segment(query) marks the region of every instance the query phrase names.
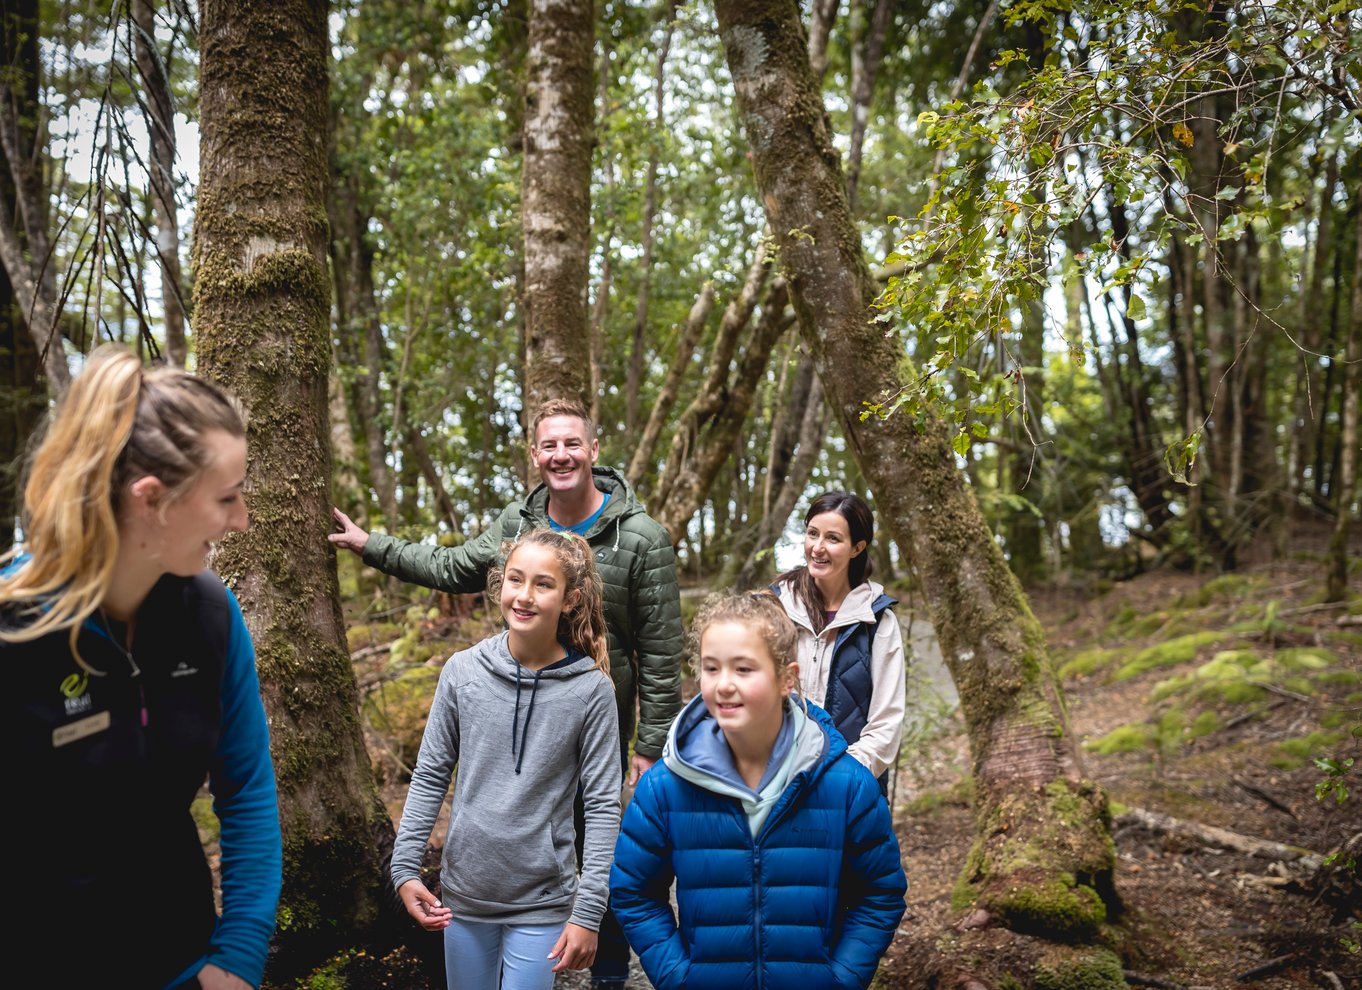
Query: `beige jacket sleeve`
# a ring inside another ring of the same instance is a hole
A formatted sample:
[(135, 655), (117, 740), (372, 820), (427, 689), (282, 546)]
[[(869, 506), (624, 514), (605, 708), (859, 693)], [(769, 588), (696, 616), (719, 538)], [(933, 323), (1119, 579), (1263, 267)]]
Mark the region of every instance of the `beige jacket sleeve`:
[(905, 661), (901, 629), (892, 609), (886, 609), (881, 615), (872, 644), (871, 668), (873, 688), (867, 722), (859, 739), (850, 745), (848, 751), (851, 756), (864, 765), (877, 777), (895, 763), (902, 738), (905, 709)]

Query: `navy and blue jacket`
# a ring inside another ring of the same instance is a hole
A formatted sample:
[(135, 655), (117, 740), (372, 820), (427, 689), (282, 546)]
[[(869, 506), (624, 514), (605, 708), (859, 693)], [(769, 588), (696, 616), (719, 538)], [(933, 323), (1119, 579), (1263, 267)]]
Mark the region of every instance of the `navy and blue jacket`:
[[(9, 815), (16, 913), (8, 935), (25, 954), (42, 960), (47, 986), (113, 985), (154, 989), (185, 982), (210, 962), (256, 986), (261, 981), (280, 888), (281, 840), (267, 725), (259, 691), (253, 647), (236, 600), (215, 575), (205, 571), (193, 578), (162, 577), (138, 611), (130, 652), (97, 614), (82, 625), (76, 645), (89, 673), (74, 660), (67, 629), (28, 642), (0, 644), (7, 685), (3, 722), (5, 752), (16, 755), (10, 793), (20, 806)], [(212, 879), (191, 806), (207, 778), (220, 828), (222, 916), (216, 912)]]
[[(846, 754), (846, 744), (825, 712), (809, 704), (807, 711), (825, 740), (821, 756), (795, 774), (753, 836), (741, 800), (695, 784), (674, 770), (675, 726), (664, 759), (644, 775), (625, 813), (611, 877), (612, 905), (651, 982), (660, 990), (701, 987), (707, 990), (848, 990), (867, 987), (904, 914), (905, 877), (887, 806), (868, 770)], [(668, 892), (674, 878), (679, 916), (672, 912)]]

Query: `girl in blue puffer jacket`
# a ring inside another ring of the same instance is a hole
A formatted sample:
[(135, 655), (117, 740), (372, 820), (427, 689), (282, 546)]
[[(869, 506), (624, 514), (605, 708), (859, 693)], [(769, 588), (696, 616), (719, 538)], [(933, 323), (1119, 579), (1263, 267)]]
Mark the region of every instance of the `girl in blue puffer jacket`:
[[(701, 690), (672, 725), (661, 762), (644, 776), (624, 816), (611, 875), (612, 905), (651, 982), (658, 988), (837, 990), (867, 987), (904, 914), (905, 878), (888, 809), (870, 772), (846, 753), (846, 743), (823, 711), (797, 696), (796, 631), (778, 600), (768, 592), (713, 596), (703, 605), (692, 630)], [(673, 913), (668, 893), (674, 877), (679, 918)]]

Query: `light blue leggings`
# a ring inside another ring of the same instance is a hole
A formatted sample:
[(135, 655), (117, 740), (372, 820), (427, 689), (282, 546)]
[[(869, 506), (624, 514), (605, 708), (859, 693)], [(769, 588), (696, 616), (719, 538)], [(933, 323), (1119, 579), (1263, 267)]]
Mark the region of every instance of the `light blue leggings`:
[(554, 982), (553, 962), (547, 956), (564, 929), (564, 925), (534, 926), (518, 926), (460, 920), (455, 918), (445, 930), (444, 943), (448, 990), (551, 990)]

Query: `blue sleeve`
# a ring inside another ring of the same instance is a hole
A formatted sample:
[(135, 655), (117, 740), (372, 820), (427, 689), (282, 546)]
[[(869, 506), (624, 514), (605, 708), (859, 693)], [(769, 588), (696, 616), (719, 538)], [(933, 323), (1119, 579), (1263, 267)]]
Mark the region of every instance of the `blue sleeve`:
[(214, 810), (220, 822), (222, 914), (210, 942), (205, 963), (212, 963), (258, 987), (262, 979), (269, 939), (273, 933), (282, 875), (282, 848), (274, 772), (270, 754), (268, 728), (258, 682), (253, 645), (236, 600), (229, 590), (227, 594), (231, 616), (229, 645), (223, 673), (221, 734), (209, 780), (214, 799)]
[(867, 987), (875, 973), (880, 959), (891, 943), (905, 910), (906, 880), (888, 806), (870, 772), (848, 755), (843, 757), (850, 765), (854, 775), (849, 787), (847, 831), (839, 889), (839, 901), (844, 913), (841, 935), (831, 950), (831, 961), (853, 977), (852, 986)]
[(611, 873), (611, 907), (652, 984), (659, 990), (678, 990), (685, 986), (690, 967), (689, 956), (670, 903), (670, 889), (673, 878), (671, 858), (672, 846), (664, 818), (663, 801), (655, 785), (667, 771), (660, 763), (643, 776), (624, 814)]

